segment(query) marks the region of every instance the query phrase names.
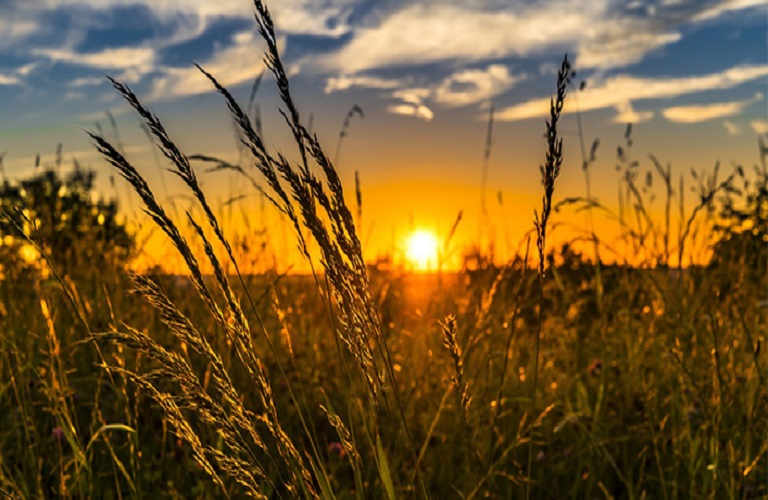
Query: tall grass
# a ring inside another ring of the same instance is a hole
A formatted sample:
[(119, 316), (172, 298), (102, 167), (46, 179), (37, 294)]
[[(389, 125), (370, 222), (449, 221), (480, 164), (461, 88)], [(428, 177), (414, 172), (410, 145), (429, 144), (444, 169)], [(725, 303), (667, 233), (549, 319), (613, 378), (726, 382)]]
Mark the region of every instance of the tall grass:
[[(244, 110), (215, 76), (200, 68), (229, 108), (244, 152), (238, 165), (181, 151), (158, 118), (125, 83), (110, 81), (141, 118), (154, 144), (195, 201), (179, 218), (159, 197), (117, 142), (98, 130), (90, 135), (97, 149), (137, 194), (150, 221), (163, 233), (187, 268), (183, 279), (158, 272), (131, 274), (119, 266), (64, 272), (50, 260), (48, 278), (2, 254), (3, 272), (14, 279), (0, 280), (0, 493), (18, 497), (156, 497), (161, 491), (176, 497), (337, 498), (485, 497), (764, 498), (767, 462), (766, 319), (758, 306), (765, 293), (767, 252), (764, 246), (768, 176), (764, 156), (752, 176), (739, 167), (731, 174), (697, 172), (692, 176), (698, 202), (689, 207), (671, 166), (652, 156), (648, 166), (632, 158), (630, 133), (619, 158), (622, 206), (617, 214), (590, 196), (556, 201), (555, 184), (564, 161), (560, 129), (571, 68), (566, 58), (561, 66), (547, 126), (542, 205), (535, 215), (537, 269), (529, 263), (530, 235), (510, 262), (432, 276), (398, 274), (366, 264), (359, 235), (361, 216), (354, 217), (334, 164), (298, 110), (276, 44), (275, 28), (265, 4), (255, 1), (256, 23), (265, 41), (267, 65), (280, 92), (282, 116), (295, 142), (293, 154), (274, 152), (251, 119), (253, 96)], [(226, 220), (202, 190), (193, 160), (238, 173), (281, 214), (314, 272), (312, 276), (247, 275)], [(585, 236), (557, 249), (552, 243), (555, 212), (571, 207), (609, 218), (622, 233), (617, 244), (588, 227)], [(578, 252), (582, 241), (597, 255), (611, 255), (616, 264), (591, 261)], [(653, 178), (665, 197), (660, 218), (651, 206)], [(45, 259), (45, 248), (28, 221), (27, 239)], [(460, 213), (442, 251), (447, 256)], [(709, 265), (696, 265), (710, 252), (716, 255)]]
[[(566, 54), (558, 73), (556, 97), (551, 100), (550, 111), (550, 117), (546, 125), (547, 130), (546, 135), (547, 144), (546, 161), (540, 168), (544, 193), (542, 199), (541, 217), (538, 212), (534, 212), (534, 224), (537, 236), (537, 246), (539, 258), (538, 274), (539, 278), (539, 310), (534, 354), (533, 375), (531, 394), (531, 413), (535, 414), (537, 410), (537, 397), (541, 343), (544, 302), (544, 293), (543, 282), (545, 275), (546, 263), (546, 245), (547, 227), (552, 207), (552, 199), (556, 180), (559, 175), (563, 159), (563, 142), (558, 133), (558, 124), (564, 106), (567, 86), (570, 82), (572, 70)], [(533, 454), (533, 441), (528, 445), (528, 485), (530, 481)], [(526, 487), (526, 499), (530, 494), (530, 487)]]
[[(112, 79), (114, 86), (145, 121), (163, 154), (173, 165), (172, 172), (182, 179), (202, 209), (205, 221), (223, 248), (243, 286), (251, 306), (298, 411), (313, 455), (303, 457), (282, 427), (260, 359), (252, 342), (252, 331), (220, 261), (202, 226), (187, 212), (188, 220), (205, 247), (205, 257), (214, 270), (215, 281), (224, 300), (223, 309), (203, 277), (200, 265), (184, 237), (156, 199), (145, 180), (116, 147), (100, 135), (90, 134), (100, 152), (120, 173), (140, 196), (151, 219), (165, 232), (185, 261), (196, 291), (235, 348), (239, 363), (258, 390), (260, 419), (242, 408), (241, 396), (231, 383), (218, 353), (185, 316), (145, 277), (135, 276), (136, 290), (158, 309), (171, 332), (211, 364), (217, 392), (227, 404), (220, 404), (206, 390), (187, 360), (165, 349), (134, 328), (101, 336), (143, 352), (164, 367), (160, 373), (177, 384), (184, 395), (182, 406), (144, 375), (120, 371), (144, 388), (164, 411), (178, 434), (190, 444), (197, 460), (220, 487), (227, 492), (219, 476), (223, 472), (255, 496), (263, 495), (260, 483), (266, 476), (265, 467), (253, 452), (260, 448), (273, 463), (281, 463), (288, 472), (287, 491), (310, 496), (331, 494), (313, 431), (302, 414), (310, 409), (296, 396), (280, 359), (250, 297), (228, 241), (199, 184), (187, 156), (178, 149), (161, 124), (128, 87)], [(378, 314), (374, 305), (360, 243), (338, 174), (318, 141), (301, 122), (279, 54), (271, 16), (265, 5), (257, 1), (255, 5), (257, 26), (267, 45), (266, 63), (275, 78), (284, 107), (281, 112), (294, 138), (300, 160), (295, 164), (281, 154), (270, 153), (245, 114), (229, 92), (210, 74), (198, 67), (224, 97), (255, 165), (272, 191), (267, 198), (293, 223), (300, 250), (311, 263), (304, 227), (320, 250), (324, 275), (330, 294), (326, 307), (335, 324), (335, 334), (350, 354), (368, 391), (368, 416), (376, 419), (371, 433), (381, 451), (379, 435), (387, 434), (391, 447), (398, 441), (398, 427), (403, 431), (405, 449), (410, 451), (422, 494), (426, 495), (387, 343), (382, 334)], [(179, 409), (186, 406), (195, 409), (199, 419), (225, 437), (226, 452), (204, 446), (196, 433), (192, 421)], [(380, 451), (378, 464), (384, 484), (392, 483), (385, 453)], [(259, 419), (265, 424), (272, 444), (257, 429)], [(322, 179), (312, 172), (311, 161), (322, 172)], [(332, 420), (338, 429), (343, 423), (337, 415)]]

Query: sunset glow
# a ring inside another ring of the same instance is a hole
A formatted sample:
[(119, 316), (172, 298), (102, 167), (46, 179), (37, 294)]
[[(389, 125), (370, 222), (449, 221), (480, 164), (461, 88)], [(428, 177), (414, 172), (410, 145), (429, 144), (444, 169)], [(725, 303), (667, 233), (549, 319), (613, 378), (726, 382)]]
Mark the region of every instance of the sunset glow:
[(406, 256), (409, 263), (416, 271), (425, 271), (437, 268), (438, 258), (438, 242), (437, 238), (433, 232), (421, 229), (413, 231), (407, 240), (406, 251)]
[[(575, 71), (561, 119), (564, 158), (554, 202), (588, 196), (600, 201), (604, 208), (589, 215), (602, 240), (615, 251), (603, 251), (602, 260), (625, 260), (617, 215), (627, 168), (636, 164), (636, 182), (648, 199), (648, 213), (663, 225), (665, 191), (649, 154), (670, 167), (677, 194), (681, 175), (688, 193), (706, 173), (720, 160), (724, 170), (739, 164), (749, 173), (758, 161), (757, 136), (768, 133), (765, 113), (768, 48), (765, 43), (766, 5), (758, 0), (592, 1), (570, 11), (561, 1), (377, 2), (370, 0), (290, 0), (270, 2), (300, 115), (330, 155), (346, 194), (359, 192), (363, 207), (360, 234), (367, 262), (383, 256), (415, 268), (438, 267), (435, 238), (405, 234), (425, 220), (444, 237), (462, 214), (440, 267), (460, 269), (463, 255), (480, 246), (501, 263), (523, 248), (541, 200), (539, 166), (544, 159), (544, 132), (559, 63), (567, 51)], [(3, 1), (4, 50), (0, 52), (0, 107), (11, 118), (0, 123), (0, 153), (4, 175), (14, 182), (46, 169), (73, 170), (75, 162), (95, 171), (98, 195), (117, 200), (121, 214), (141, 226), (141, 206), (127, 185), (97, 153), (83, 130), (98, 131), (119, 140), (129, 161), (137, 168), (161, 203), (178, 203), (190, 194), (136, 123), (136, 119), (104, 74), (124, 83), (156, 114), (184, 154), (219, 159), (253, 173), (217, 88), (190, 62), (195, 61), (219, 81), (264, 130), (268, 149), (294, 163), (302, 161), (280, 111), (283, 107), (273, 80), (264, 77), (263, 44), (253, 27), (252, 0), (158, 2), (147, 0), (52, 0), (44, 2)], [(291, 238), (291, 225), (257, 190), (252, 182), (235, 170), (193, 159), (191, 164), (229, 237), (245, 242), (254, 271), (264, 272), (275, 266), (301, 274), (312, 269)], [(549, 234), (552, 247), (571, 241), (588, 228), (581, 208), (571, 205), (553, 215), (560, 229)], [(161, 233), (142, 244), (144, 262), (179, 273), (185, 266)], [(692, 214), (698, 198), (674, 195), (673, 204)], [(584, 179), (583, 156), (594, 156)], [(579, 251), (592, 255), (592, 244), (577, 244)], [(84, 18), (99, 19), (98, 26), (80, 22)], [(568, 22), (554, 30), (553, 18)], [(617, 160), (616, 150), (626, 153), (623, 163)], [(188, 222), (179, 210), (182, 230)]]
[(0, 456), (14, 459), (0, 470), (3, 497), (131, 496), (169, 490), (178, 497), (538, 498), (668, 496), (768, 498), (764, 441), (768, 416), (756, 410), (766, 397), (759, 341), (768, 334), (764, 309), (768, 279), (768, 2), (761, 0), (433, 0), (427, 2), (355, 0), (0, 0), (0, 346), (0, 400)]

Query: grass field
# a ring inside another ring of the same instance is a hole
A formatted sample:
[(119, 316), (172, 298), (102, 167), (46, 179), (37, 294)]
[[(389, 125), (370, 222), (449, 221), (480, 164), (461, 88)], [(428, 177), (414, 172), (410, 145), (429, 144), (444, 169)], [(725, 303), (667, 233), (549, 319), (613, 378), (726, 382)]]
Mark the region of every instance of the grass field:
[[(558, 202), (556, 182), (563, 156), (558, 124), (572, 74), (566, 59), (561, 66), (547, 130), (547, 150), (542, 153), (542, 204), (519, 256), (503, 264), (477, 254), (459, 271), (423, 274), (365, 262), (350, 206), (333, 165), (295, 108), (267, 9), (256, 1), (257, 20), (299, 154), (294, 162), (269, 150), (229, 92), (206, 73), (232, 113), (259, 180), (293, 232), (299, 249), (313, 263), (314, 275), (241, 274), (227, 228), (208, 203), (187, 156), (178, 149), (157, 118), (120, 81), (113, 84), (143, 119), (157, 144), (196, 201), (196, 212), (178, 220), (170, 217), (136, 167), (102, 135), (91, 135), (96, 148), (138, 194), (150, 219), (172, 244), (186, 265), (182, 276), (155, 269), (143, 275), (129, 272), (130, 258), (93, 257), (96, 241), (84, 236), (68, 244), (65, 254), (30, 263), (20, 257), (12, 237), (3, 248), (0, 312), (0, 494), (23, 498), (208, 498), (253, 496), (263, 498), (765, 498), (768, 493), (768, 360), (765, 355), (768, 246), (768, 176), (765, 147), (754, 171), (697, 176), (697, 208), (687, 211), (678, 197), (686, 188), (667, 168), (652, 162), (649, 173), (664, 189), (666, 210), (658, 219), (645, 208), (636, 163), (622, 163), (626, 204), (616, 216), (624, 247), (617, 250), (588, 227), (589, 238), (554, 248), (546, 239), (558, 210), (579, 209), (589, 213), (607, 210), (587, 196)], [(24, 246), (47, 256), (53, 244), (44, 237), (44, 219), (6, 210), (28, 239)], [(580, 253), (582, 247), (602, 254), (604, 262)]]

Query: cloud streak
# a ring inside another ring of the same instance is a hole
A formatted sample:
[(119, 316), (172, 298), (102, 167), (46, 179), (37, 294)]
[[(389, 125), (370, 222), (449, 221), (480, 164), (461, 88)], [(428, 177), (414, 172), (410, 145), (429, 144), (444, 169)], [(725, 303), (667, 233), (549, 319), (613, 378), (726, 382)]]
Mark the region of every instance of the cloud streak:
[(683, 0), (668, 4), (651, 5), (644, 9), (629, 9), (620, 2), (608, 0), (582, 0), (575, 10), (573, 2), (562, 0), (548, 0), (535, 3), (520, 3), (502, 8), (491, 6), (492, 2), (487, 1), (459, 4), (445, 1), (411, 4), (384, 15), (371, 24), (353, 29), (350, 41), (337, 52), (325, 55), (317, 62), (323, 70), (354, 74), (384, 68), (419, 65), (457, 60), (466, 63), (558, 52), (576, 47), (576, 67), (602, 69), (623, 67), (643, 60), (646, 55), (681, 40), (683, 27), (719, 17), (728, 12), (759, 8), (764, 4), (761, 0)]
[(713, 20), (727, 13), (742, 10), (760, 7), (765, 7), (765, 0), (723, 0), (715, 4), (706, 8), (693, 17), (693, 22), (701, 22)]
[(751, 99), (747, 100), (696, 105), (677, 106), (664, 109), (662, 113), (665, 118), (670, 121), (680, 123), (697, 123), (726, 117), (740, 114), (745, 107), (753, 103), (757, 100), (761, 100), (763, 96), (759, 95), (756, 99)]
[[(735, 66), (722, 72), (699, 76), (675, 78), (643, 78), (626, 75), (618, 75), (597, 83), (579, 92), (578, 99), (580, 111), (586, 111), (610, 108), (616, 108), (620, 111), (629, 103), (647, 100), (666, 99), (713, 90), (732, 88), (744, 83), (768, 76), (768, 65)], [(513, 121), (546, 116), (549, 111), (549, 97), (532, 100), (500, 110), (496, 116), (498, 120)]]
[(497, 95), (510, 89), (517, 83), (525, 79), (525, 75), (515, 76), (511, 75), (507, 66), (497, 64), (493, 64), (484, 69), (470, 69), (457, 72), (444, 79), (434, 91), (434, 101), (451, 106), (462, 106), (489, 100)]
[(757, 134), (768, 134), (768, 121), (764, 119), (755, 119), (750, 122), (750, 128)]
[(17, 85), (21, 83), (17, 76), (0, 74), (0, 85)]
[(408, 116), (412, 116), (427, 121), (431, 121), (435, 115), (430, 108), (422, 104), (403, 103), (403, 104), (392, 105), (387, 108), (390, 113)]
[(33, 54), (44, 57), (56, 62), (63, 62), (82, 66), (103, 69), (151, 68), (156, 60), (154, 49), (146, 47), (122, 47), (120, 48), (109, 48), (98, 52), (80, 53), (64, 49), (37, 49), (32, 51)]
[[(82, 69), (123, 71), (116, 77), (135, 84), (160, 71), (161, 76), (154, 85), (180, 90), (183, 95), (197, 92), (201, 86), (183, 81), (195, 71), (189, 68), (185, 70), (164, 66), (164, 56), (177, 45), (206, 38), (215, 46), (214, 55), (204, 62), (224, 75), (223, 81), (239, 83), (253, 76), (253, 67), (261, 68), (261, 53), (251, 37), (250, 54), (236, 39), (216, 43), (209, 29), (215, 20), (243, 20), (252, 25), (254, 7), (246, 0), (218, 0), (207, 2), (196, 0), (160, 1), (156, 0), (12, 0), (5, 0), (0, 21), (0, 47), (5, 53), (40, 62), (62, 64)], [(354, 6), (363, 0), (281, 0), (270, 5), (280, 36), (295, 35), (311, 35), (317, 37), (338, 37), (351, 31), (348, 20)], [(148, 18), (146, 25), (151, 30), (140, 39), (97, 50), (84, 48), (84, 43), (94, 29), (107, 30), (116, 18), (117, 8), (137, 7)], [(82, 73), (66, 83), (71, 87), (85, 84), (92, 75)], [(3, 75), (3, 85), (25, 82), (24, 75)], [(73, 9), (82, 14), (81, 21), (60, 23)]]
[[(353, 89), (373, 90), (387, 98), (390, 112), (431, 119), (440, 107), (463, 107), (498, 99), (527, 77), (516, 69), (536, 59), (575, 49), (575, 67), (606, 77), (680, 41), (686, 29), (746, 9), (764, 9), (764, 0), (581, 0), (576, 8), (572, 0), (549, 0), (514, 2), (495, 0), (408, 2), (377, 2), (373, 0), (282, 0), (269, 2), (281, 37), (307, 52), (296, 58), (288, 51), (285, 62), (325, 81), (325, 94)], [(62, 84), (69, 90), (91, 86), (97, 73), (109, 72), (124, 81), (149, 85), (153, 99), (166, 99), (212, 91), (191, 64), (179, 63), (175, 51), (192, 51), (187, 42), (196, 41), (209, 55), (197, 60), (229, 86), (251, 81), (263, 68), (262, 55), (252, 29), (224, 39), (214, 27), (240, 25), (232, 20), (247, 20), (252, 27), (253, 8), (247, 0), (171, 0), (5, 0), (0, 47), (45, 69), (57, 64), (71, 66)], [(636, 102), (725, 87), (715, 82), (696, 82), (694, 78), (672, 80), (637, 78), (627, 74), (612, 76), (579, 94), (581, 109), (616, 108), (617, 120), (638, 122), (650, 119), (654, 112), (635, 108)], [(108, 31), (107, 20), (118, 17), (115, 9), (136, 7), (149, 28), (139, 37), (128, 36), (122, 45), (94, 50), (95, 29)], [(546, 114), (549, 101), (535, 100), (499, 111), (498, 119), (516, 120)], [(28, 74), (9, 71), (0, 74), (0, 85), (36, 85)], [(84, 14), (75, 26), (55, 26), (57, 18), (73, 8)], [(397, 91), (419, 96), (419, 101), (404, 99)]]
[(405, 81), (401, 79), (385, 78), (381, 78), (372, 76), (360, 75), (340, 75), (342, 76), (328, 78), (324, 91), (327, 94), (335, 92), (348, 90), (352, 88), (383, 89), (394, 89), (402, 87)]
[(729, 136), (733, 136), (732, 137), (740, 135), (741, 131), (740, 127), (732, 122), (728, 120), (723, 120), (722, 124)]
[[(249, 31), (236, 34), (232, 37), (233, 45), (217, 50), (209, 59), (199, 62), (201, 66), (225, 86), (231, 86), (246, 82), (251, 81), (264, 70), (264, 62), (260, 51), (256, 49), (255, 33)], [(160, 74), (154, 80), (150, 99), (154, 100), (191, 95), (213, 91), (209, 80), (203, 76), (197, 68), (191, 66), (182, 68), (176, 67), (161, 67)], [(280, 47), (285, 47), (285, 39), (281, 38), (278, 42)]]

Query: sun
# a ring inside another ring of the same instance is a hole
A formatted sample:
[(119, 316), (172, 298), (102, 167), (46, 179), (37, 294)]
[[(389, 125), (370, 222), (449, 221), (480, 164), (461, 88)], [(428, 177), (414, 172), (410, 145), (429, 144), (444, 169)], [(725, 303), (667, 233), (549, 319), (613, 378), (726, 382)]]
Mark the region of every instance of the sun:
[(438, 259), (438, 242), (437, 238), (433, 232), (428, 230), (419, 229), (412, 232), (408, 238), (406, 244), (406, 258), (415, 271), (426, 271), (436, 267)]

